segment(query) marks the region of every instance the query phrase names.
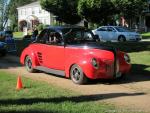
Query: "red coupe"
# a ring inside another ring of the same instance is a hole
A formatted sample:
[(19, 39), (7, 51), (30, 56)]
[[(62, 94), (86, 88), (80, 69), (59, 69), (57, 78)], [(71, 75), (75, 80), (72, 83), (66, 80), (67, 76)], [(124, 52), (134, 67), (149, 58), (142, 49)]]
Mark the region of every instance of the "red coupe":
[(128, 73), (131, 67), (130, 60), (130, 59), (127, 53), (123, 52), (120, 51), (112, 47), (101, 45), (103, 44), (97, 43), (98, 38), (91, 32), (91, 31), (84, 28), (76, 27), (64, 27), (60, 26), (62, 27), (50, 27), (43, 30), (33, 43), (31, 43), (28, 47), (24, 49), (21, 55), (20, 60), (23, 65), (25, 65), (26, 69), (30, 72), (34, 72), (37, 70), (43, 71), (45, 72), (54, 74), (64, 76), (68, 78), (70, 77), (74, 83), (79, 84), (84, 84), (87, 80), (88, 79), (100, 79), (98, 78), (107, 79), (118, 78)]

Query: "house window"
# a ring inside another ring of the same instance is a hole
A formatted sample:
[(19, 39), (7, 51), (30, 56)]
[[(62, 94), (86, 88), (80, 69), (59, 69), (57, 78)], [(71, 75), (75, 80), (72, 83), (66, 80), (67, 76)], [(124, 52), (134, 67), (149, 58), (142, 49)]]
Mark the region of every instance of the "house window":
[(32, 8), (28, 8), (27, 11), (28, 13), (26, 14), (31, 15), (32, 13)]
[(32, 10), (32, 14), (35, 14), (35, 12), (36, 11)]
[(22, 15), (22, 8), (20, 11), (20, 15)]
[(39, 14), (39, 7), (36, 7), (34, 8), (35, 14)]
[(22, 9), (22, 15), (25, 15), (26, 14), (26, 10), (24, 9)]
[(19, 15), (21, 15), (21, 10), (19, 10)]
[(40, 7), (39, 9), (39, 14), (43, 13), (42, 12), (42, 9)]

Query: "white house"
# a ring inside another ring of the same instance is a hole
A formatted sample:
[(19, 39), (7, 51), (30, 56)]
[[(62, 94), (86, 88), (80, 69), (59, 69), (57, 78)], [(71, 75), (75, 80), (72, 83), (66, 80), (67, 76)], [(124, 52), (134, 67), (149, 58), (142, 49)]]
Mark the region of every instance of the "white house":
[(45, 10), (42, 9), (39, 1), (36, 2), (35, 2), (22, 6), (17, 8), (18, 12), (18, 25), (23, 28), (23, 27), (27, 27), (28, 29), (32, 29), (36, 24), (41, 23), (45, 25), (52, 25), (54, 21), (54, 17), (53, 14), (50, 13)]

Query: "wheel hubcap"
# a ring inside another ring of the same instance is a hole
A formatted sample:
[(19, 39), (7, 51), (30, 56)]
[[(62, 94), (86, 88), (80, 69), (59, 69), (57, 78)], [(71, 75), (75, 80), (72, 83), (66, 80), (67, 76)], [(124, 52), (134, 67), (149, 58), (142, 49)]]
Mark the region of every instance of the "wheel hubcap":
[(26, 62), (26, 65), (27, 69), (31, 69), (32, 67), (32, 63), (30, 59), (29, 58)]
[(80, 72), (78, 69), (79, 68), (74, 68), (72, 72), (73, 78), (78, 81), (80, 78), (81, 73)]
[(124, 42), (124, 38), (122, 37), (120, 37), (120, 42)]

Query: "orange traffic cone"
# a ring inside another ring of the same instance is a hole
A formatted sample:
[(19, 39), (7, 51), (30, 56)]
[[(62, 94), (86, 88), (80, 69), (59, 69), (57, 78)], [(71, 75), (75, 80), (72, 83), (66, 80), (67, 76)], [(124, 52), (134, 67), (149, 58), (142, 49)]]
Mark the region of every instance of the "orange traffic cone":
[(22, 81), (21, 82), (21, 78), (22, 77), (18, 76), (16, 89), (19, 90), (22, 88), (23, 88)]

